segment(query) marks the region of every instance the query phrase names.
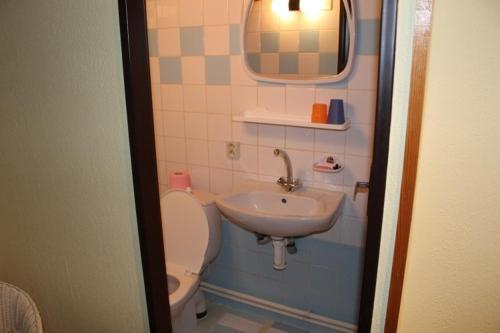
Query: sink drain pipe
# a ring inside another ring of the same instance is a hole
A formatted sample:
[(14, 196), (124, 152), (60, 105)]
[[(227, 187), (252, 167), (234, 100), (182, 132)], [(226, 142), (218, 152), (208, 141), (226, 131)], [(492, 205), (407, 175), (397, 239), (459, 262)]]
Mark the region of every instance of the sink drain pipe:
[(287, 241), (285, 238), (279, 237), (271, 237), (274, 250), (274, 257), (273, 268), (277, 270), (282, 270), (286, 269), (287, 265), (285, 255), (286, 253)]

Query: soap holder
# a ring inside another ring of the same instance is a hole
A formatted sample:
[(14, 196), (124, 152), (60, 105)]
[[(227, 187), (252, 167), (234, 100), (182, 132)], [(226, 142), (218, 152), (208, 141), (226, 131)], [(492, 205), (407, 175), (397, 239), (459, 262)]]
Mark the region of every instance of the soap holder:
[(333, 156), (329, 156), (325, 158), (318, 162), (314, 163), (312, 169), (317, 172), (328, 173), (338, 173), (344, 170), (344, 166), (339, 163)]

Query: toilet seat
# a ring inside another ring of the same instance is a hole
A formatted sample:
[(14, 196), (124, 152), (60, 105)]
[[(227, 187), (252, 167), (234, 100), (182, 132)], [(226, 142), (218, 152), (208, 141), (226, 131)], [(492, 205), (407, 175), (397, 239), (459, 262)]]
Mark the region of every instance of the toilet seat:
[(167, 263), (171, 263), (181, 267), (185, 267), (187, 271), (197, 274), (201, 272), (205, 266), (209, 239), (209, 227), (206, 213), (198, 200), (191, 194), (182, 190), (171, 190), (164, 195), (161, 200), (163, 235), (165, 247), (165, 254)]
[(200, 280), (199, 275), (195, 274), (186, 274), (187, 268), (182, 266), (167, 262), (166, 264), (168, 273), (168, 275), (175, 277), (179, 282), (179, 286), (176, 291), (169, 295), (169, 301), (172, 313), (180, 309), (184, 305), (184, 301), (190, 298), (196, 291), (199, 285)]

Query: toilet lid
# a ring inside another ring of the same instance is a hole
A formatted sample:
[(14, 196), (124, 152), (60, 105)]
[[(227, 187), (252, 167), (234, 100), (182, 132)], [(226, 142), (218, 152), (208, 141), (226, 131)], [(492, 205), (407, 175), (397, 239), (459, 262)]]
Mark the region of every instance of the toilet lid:
[(205, 255), (208, 247), (209, 233), (207, 218), (206, 214), (198, 200), (191, 194), (181, 190), (173, 190), (166, 193), (161, 199), (162, 223), (164, 244), (166, 260), (184, 267), (193, 273), (200, 273), (205, 263)]

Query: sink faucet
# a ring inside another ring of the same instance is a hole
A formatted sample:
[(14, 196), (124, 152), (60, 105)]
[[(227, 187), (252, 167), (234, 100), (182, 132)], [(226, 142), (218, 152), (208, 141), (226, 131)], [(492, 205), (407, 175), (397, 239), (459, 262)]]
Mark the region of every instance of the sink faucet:
[(288, 155), (284, 150), (278, 149), (274, 149), (274, 155), (283, 158), (286, 168), (287, 175), (286, 176), (286, 180), (284, 177), (280, 177), (277, 181), (278, 186), (279, 185), (288, 192), (292, 192), (301, 187), (302, 185), (299, 179), (293, 179), (293, 172), (291, 163), (290, 159)]

